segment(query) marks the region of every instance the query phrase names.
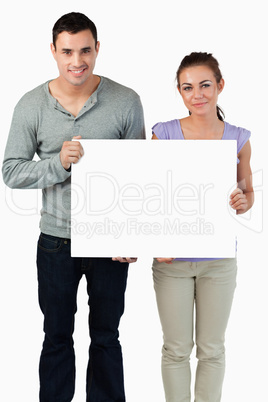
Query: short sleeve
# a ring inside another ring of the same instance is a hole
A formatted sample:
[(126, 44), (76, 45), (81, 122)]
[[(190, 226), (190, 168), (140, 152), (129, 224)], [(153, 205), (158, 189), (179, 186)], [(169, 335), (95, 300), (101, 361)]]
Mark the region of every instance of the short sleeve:
[[(237, 156), (241, 150), (246, 143), (249, 139), (251, 135), (250, 131), (244, 128), (235, 126), (225, 122), (225, 130), (223, 139), (228, 140), (236, 140), (237, 144)], [(239, 163), (240, 162), (238, 156), (237, 159), (237, 163)]]
[(243, 128), (240, 128), (239, 131), (237, 139), (237, 151), (238, 155), (239, 153), (243, 147), (249, 139), (251, 135), (251, 132)]
[(167, 139), (167, 137), (165, 127), (163, 123), (160, 122), (156, 124), (152, 127), (152, 133), (156, 135), (158, 139)]
[(184, 137), (182, 133), (180, 123), (178, 119), (174, 119), (174, 120), (164, 122), (160, 122), (154, 125), (152, 129), (154, 134), (156, 135), (158, 139), (176, 140), (180, 140), (184, 139)]

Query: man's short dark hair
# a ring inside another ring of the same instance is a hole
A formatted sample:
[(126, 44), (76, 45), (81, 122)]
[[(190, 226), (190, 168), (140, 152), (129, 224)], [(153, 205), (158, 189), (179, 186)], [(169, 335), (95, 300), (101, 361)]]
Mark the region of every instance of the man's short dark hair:
[(95, 41), (95, 47), (97, 44), (97, 30), (95, 24), (85, 15), (81, 13), (77, 12), (72, 12), (62, 16), (62, 17), (57, 20), (52, 30), (53, 44), (56, 49), (56, 42), (57, 38), (60, 33), (65, 31), (71, 34), (75, 34), (82, 31), (89, 29), (91, 32)]

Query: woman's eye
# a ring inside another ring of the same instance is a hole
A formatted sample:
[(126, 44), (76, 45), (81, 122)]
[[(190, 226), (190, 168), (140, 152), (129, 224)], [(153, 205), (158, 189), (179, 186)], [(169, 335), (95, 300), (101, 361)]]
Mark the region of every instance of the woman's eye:
[(188, 91), (192, 89), (192, 88), (188, 86), (189, 87), (184, 87), (183, 89), (184, 91)]

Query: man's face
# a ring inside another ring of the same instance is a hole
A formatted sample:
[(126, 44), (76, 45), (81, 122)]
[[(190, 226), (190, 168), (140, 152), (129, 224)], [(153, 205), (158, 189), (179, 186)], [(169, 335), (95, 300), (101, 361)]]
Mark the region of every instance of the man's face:
[(60, 77), (67, 81), (70, 84), (76, 86), (80, 86), (87, 82), (92, 76), (99, 49), (99, 41), (96, 45), (92, 34), (90, 30), (84, 30), (75, 34), (71, 34), (65, 31), (59, 34), (56, 41), (56, 50), (53, 44), (51, 44), (51, 50), (58, 66)]

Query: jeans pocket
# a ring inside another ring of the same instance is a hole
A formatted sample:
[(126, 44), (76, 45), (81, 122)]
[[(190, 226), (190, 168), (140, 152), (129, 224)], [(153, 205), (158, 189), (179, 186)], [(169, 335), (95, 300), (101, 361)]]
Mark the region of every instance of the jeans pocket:
[(62, 247), (64, 240), (64, 239), (48, 235), (41, 233), (38, 242), (38, 247), (44, 251), (49, 252), (55, 252), (59, 251)]

